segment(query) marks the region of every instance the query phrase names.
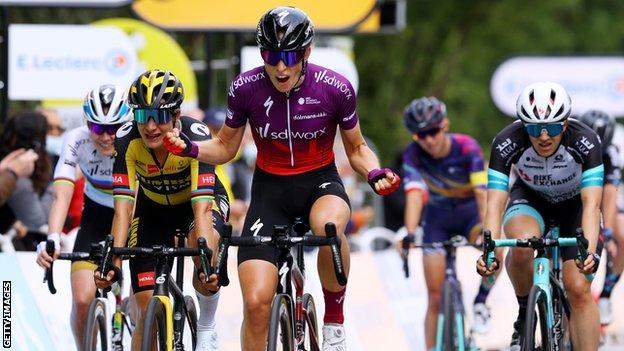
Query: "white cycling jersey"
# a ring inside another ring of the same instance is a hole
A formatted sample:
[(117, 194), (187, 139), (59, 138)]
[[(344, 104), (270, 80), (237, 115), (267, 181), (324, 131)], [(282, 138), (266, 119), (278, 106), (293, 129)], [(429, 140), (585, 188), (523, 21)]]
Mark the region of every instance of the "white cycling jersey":
[(55, 169), (54, 176), (54, 182), (68, 182), (73, 185), (76, 179), (76, 167), (80, 167), (81, 172), (85, 178), (85, 195), (90, 199), (101, 205), (113, 208), (112, 185), (112, 171), (114, 160), (114, 156), (103, 156), (97, 150), (90, 137), (90, 132), (87, 126), (83, 126), (74, 129), (68, 132), (64, 135), (61, 155)]

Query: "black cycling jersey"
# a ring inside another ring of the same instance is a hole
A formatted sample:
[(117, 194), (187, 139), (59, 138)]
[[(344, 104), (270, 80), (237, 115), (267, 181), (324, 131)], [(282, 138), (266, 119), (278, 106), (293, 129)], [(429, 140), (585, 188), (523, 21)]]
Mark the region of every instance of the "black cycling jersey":
[(509, 190), (509, 175), (513, 165), (517, 172), (519, 181), (521, 181), (529, 188), (551, 203), (558, 203), (578, 195), (583, 187), (603, 185), (604, 171), (601, 148), (599, 138), (593, 130), (574, 119), (568, 119), (568, 125), (564, 132), (559, 146), (553, 154), (547, 157), (540, 156), (532, 146), (527, 133), (522, 123), (517, 121), (503, 129), (495, 138), (493, 142), (488, 173), (488, 189)]

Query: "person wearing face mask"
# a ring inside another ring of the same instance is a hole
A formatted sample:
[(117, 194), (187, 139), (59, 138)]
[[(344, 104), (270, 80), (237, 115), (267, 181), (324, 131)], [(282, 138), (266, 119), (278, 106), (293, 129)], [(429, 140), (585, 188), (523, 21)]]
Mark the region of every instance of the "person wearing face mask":
[[(325, 223), (334, 222), (342, 243), (342, 256), (345, 272), (349, 272), (349, 249), (344, 232), (351, 213), (349, 200), (336, 168), (333, 147), (336, 133), (339, 128), (350, 166), (365, 179), (377, 194), (386, 195), (396, 190), (400, 183), (400, 178), (389, 169), (381, 167), (376, 155), (367, 145), (360, 130), (355, 91), (348, 80), (334, 71), (308, 62), (314, 37), (314, 27), (308, 15), (300, 9), (286, 6), (272, 9), (262, 16), (257, 26), (256, 39), (264, 65), (242, 73), (233, 80), (229, 89), (225, 124), (213, 140), (197, 143), (192, 141), (181, 131), (172, 131), (165, 137), (165, 145), (171, 152), (196, 158), (204, 162), (222, 164), (234, 158), (240, 147), (247, 123), (250, 125), (257, 151), (249, 208), (241, 236), (261, 235), (270, 237), (274, 226), (292, 223), (295, 217), (304, 217), (315, 235), (325, 235)], [(241, 342), (243, 351), (266, 349), (270, 307), (277, 285), (276, 251), (266, 246), (238, 248), (238, 268), (244, 304), (244, 317)], [(343, 306), (346, 290), (335, 278), (330, 248), (323, 247), (319, 250), (318, 269), (325, 300), (325, 307), (322, 351), (346, 350)]]
[(58, 113), (55, 109), (47, 108), (39, 108), (36, 110), (46, 117), (47, 124), (46, 143), (46, 151), (51, 155), (53, 168), (55, 168), (62, 149), (63, 137), (65, 130), (63, 126), (63, 122)]
[[(508, 239), (525, 239), (546, 234), (549, 225), (559, 225), (560, 237), (574, 237), (577, 229), (581, 227), (588, 242), (588, 256), (582, 263), (577, 258), (577, 247), (563, 247), (560, 252), (563, 263), (563, 283), (571, 308), (569, 329), (575, 350), (597, 350), (599, 345), (599, 311), (591, 293), (591, 281), (584, 275), (594, 273), (599, 266), (602, 241), (599, 237), (601, 217), (600, 210), (603, 190), (604, 172), (601, 143), (597, 134), (589, 127), (574, 119), (568, 118), (571, 112), (571, 99), (564, 87), (555, 82), (536, 82), (525, 87), (518, 97), (516, 107), (518, 120), (504, 128), (493, 140), (488, 172), (487, 199), (484, 229), (490, 231), (493, 239), (500, 239), (502, 230)], [(527, 305), (532, 282), (534, 250), (527, 248), (512, 248), (507, 252), (505, 264), (517, 298), (519, 309), (512, 337), (510, 351), (522, 349), (524, 327), (527, 313), (535, 313)], [(497, 261), (487, 267), (481, 256), (476, 263), (477, 273), (486, 276), (492, 275), (500, 266)], [(519, 176), (509, 188), (509, 177), (513, 165)]]
[[(91, 90), (84, 99), (83, 109), (86, 126), (76, 128), (66, 133), (63, 141), (59, 158), (54, 174), (54, 198), (48, 220), (48, 239), (54, 241), (56, 247), (53, 255), (49, 256), (45, 249), (45, 240), (38, 245), (36, 262), (42, 267), (47, 268), (59, 254), (59, 241), (75, 189), (78, 170), (82, 173), (85, 180), (84, 191), (85, 196), (80, 227), (73, 248), (73, 252), (90, 252), (91, 243), (102, 241), (110, 233), (113, 214), (112, 176), (115, 133), (125, 122), (129, 121), (132, 115), (130, 107), (126, 104), (126, 94), (123, 88), (113, 85), (105, 84)], [(74, 261), (71, 267), (72, 304), (71, 325), (77, 347), (81, 348), (89, 305), (95, 294), (96, 287), (93, 281), (93, 272), (98, 264), (90, 261)]]

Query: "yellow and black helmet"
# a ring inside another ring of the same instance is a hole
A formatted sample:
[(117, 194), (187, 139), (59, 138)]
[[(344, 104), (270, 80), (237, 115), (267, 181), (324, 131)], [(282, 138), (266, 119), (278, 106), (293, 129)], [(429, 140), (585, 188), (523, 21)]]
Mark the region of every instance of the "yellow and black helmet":
[(167, 109), (172, 110), (178, 109), (184, 100), (184, 89), (181, 82), (172, 72), (156, 69), (143, 72), (132, 84), (129, 90), (128, 101), (130, 107), (135, 108)]

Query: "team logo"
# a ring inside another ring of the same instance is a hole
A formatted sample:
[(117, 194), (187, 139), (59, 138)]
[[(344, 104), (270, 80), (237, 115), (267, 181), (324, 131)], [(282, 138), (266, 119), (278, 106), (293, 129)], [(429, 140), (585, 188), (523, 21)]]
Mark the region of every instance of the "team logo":
[(210, 131), (208, 127), (206, 125), (199, 123), (194, 123), (190, 126), (190, 130), (195, 134), (202, 136), (208, 136), (210, 135)]
[(133, 122), (131, 121), (129, 121), (119, 128), (116, 134), (116, 138), (121, 138), (125, 136), (132, 130), (132, 126)]

